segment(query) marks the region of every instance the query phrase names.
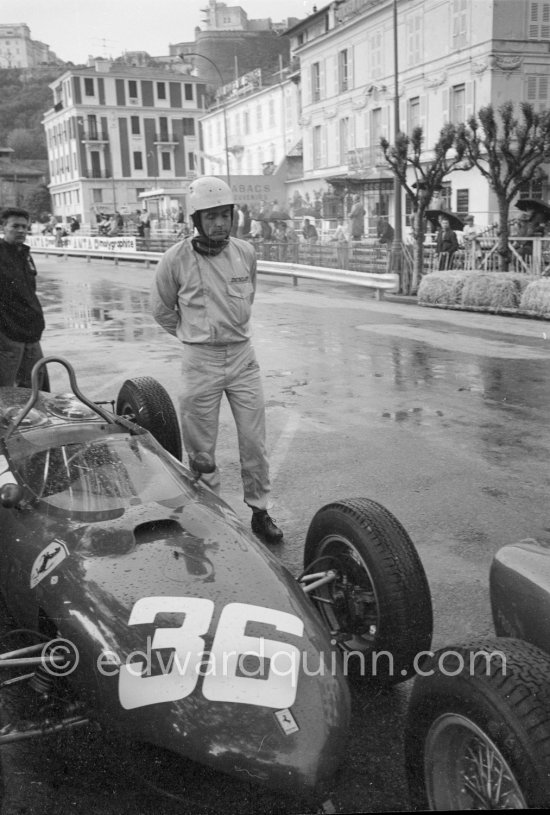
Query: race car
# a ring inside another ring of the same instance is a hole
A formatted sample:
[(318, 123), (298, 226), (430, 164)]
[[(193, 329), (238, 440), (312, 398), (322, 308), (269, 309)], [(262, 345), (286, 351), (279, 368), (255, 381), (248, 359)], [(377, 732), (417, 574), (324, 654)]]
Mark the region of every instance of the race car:
[[(62, 357), (48, 357), (34, 366), (31, 389), (0, 388), (0, 592), (16, 627), (3, 639), (0, 693), (30, 687), (36, 699), (33, 717), (3, 722), (0, 745), (92, 723), (242, 778), (247, 777), (295, 794), (320, 796), (344, 756), (351, 702), (346, 676), (351, 673), (391, 685), (413, 676), (417, 655), (430, 647), (432, 628), (431, 600), (425, 574), (413, 543), (397, 519), (381, 505), (362, 497), (331, 502), (315, 513), (305, 540), (303, 572), (296, 580), (275, 555), (242, 524), (232, 508), (202, 483), (201, 476), (215, 465), (200, 453), (185, 467), (176, 412), (167, 391), (150, 376), (126, 380), (110, 409), (81, 394), (72, 365)], [(57, 363), (65, 367), (71, 392), (52, 395), (38, 390), (40, 369)]]
[(406, 726), (406, 757), (412, 803), (415, 809), (450, 810), (548, 808), (550, 804), (550, 546), (548, 541), (526, 540), (502, 547), (493, 558), (489, 578), (491, 608), (496, 636), (479, 638), (438, 649), (422, 666), (413, 687)]

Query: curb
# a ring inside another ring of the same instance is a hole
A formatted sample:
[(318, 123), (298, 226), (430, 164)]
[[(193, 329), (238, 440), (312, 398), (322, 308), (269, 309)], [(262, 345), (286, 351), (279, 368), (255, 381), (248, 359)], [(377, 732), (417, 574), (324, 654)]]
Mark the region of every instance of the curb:
[(384, 292), (384, 300), (388, 302), (394, 302), (407, 304), (412, 305), (418, 305), (418, 303), (416, 295), (408, 295), (396, 294), (388, 292)]

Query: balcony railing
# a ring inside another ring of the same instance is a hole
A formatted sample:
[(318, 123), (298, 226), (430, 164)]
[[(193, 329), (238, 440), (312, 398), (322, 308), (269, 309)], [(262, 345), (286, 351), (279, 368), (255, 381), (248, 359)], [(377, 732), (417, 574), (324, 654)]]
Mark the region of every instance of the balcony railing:
[(162, 132), (160, 133), (155, 133), (155, 137), (154, 141), (157, 143), (168, 143), (177, 144), (179, 140), (178, 139), (175, 133)]
[(356, 148), (348, 151), (347, 158), (348, 169), (356, 171), (366, 170), (378, 166), (387, 166), (382, 149), (378, 146), (371, 146), (363, 148)]
[(108, 135), (105, 131), (101, 131), (85, 129), (82, 136), (82, 141), (101, 142), (108, 142), (109, 140)]
[(105, 179), (112, 178), (112, 172), (107, 170), (90, 169), (82, 172), (82, 177), (86, 178), (101, 179)]

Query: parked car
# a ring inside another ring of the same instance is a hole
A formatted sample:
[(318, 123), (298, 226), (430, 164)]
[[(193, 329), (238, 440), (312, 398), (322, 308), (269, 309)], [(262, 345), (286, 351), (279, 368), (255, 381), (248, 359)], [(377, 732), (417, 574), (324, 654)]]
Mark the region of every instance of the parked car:
[(530, 539), (501, 548), (494, 558), (490, 573), (490, 594), (495, 636), (450, 645), (439, 650), (423, 663), (412, 690), (406, 730), (406, 755), (413, 808), (436, 810), (546, 808), (550, 805), (550, 544)]

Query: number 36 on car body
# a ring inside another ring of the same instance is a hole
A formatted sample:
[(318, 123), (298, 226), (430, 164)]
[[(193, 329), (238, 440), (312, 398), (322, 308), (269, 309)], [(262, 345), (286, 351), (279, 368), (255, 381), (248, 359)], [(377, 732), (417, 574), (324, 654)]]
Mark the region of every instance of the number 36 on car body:
[[(160, 674), (149, 675), (144, 671), (145, 663), (139, 660), (121, 664), (119, 672), (119, 700), (125, 710), (184, 699), (195, 690), (199, 677), (203, 676), (202, 693), (210, 701), (250, 704), (278, 709), (291, 707), (296, 699), (300, 650), (289, 643), (244, 634), (249, 622), (269, 624), (279, 631), (298, 637), (303, 636), (304, 622), (293, 614), (261, 606), (243, 603), (228, 603), (222, 610), (210, 651), (206, 651), (204, 636), (208, 631), (214, 612), (214, 602), (210, 599), (180, 596), (153, 596), (139, 599), (132, 608), (128, 625), (151, 624), (158, 613), (180, 613), (185, 616), (180, 627), (157, 628), (151, 642), (151, 650), (171, 649), (172, 653)], [(252, 658), (251, 668), (245, 668), (247, 655)]]

